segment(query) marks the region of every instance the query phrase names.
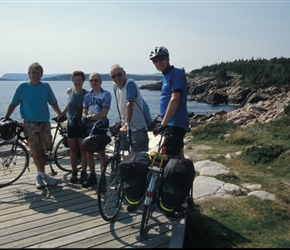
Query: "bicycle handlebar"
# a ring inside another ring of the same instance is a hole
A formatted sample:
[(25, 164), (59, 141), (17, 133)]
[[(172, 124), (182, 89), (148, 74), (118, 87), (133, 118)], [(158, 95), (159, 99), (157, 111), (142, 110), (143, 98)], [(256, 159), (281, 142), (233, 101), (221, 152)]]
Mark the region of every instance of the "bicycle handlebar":
[(54, 117), (50, 119), (56, 122), (60, 122), (61, 123), (67, 120), (67, 116), (65, 115), (60, 118), (58, 120), (57, 117)]
[(169, 138), (173, 136), (173, 135), (168, 129), (167, 127), (166, 129), (160, 132), (159, 134), (164, 137), (167, 138)]

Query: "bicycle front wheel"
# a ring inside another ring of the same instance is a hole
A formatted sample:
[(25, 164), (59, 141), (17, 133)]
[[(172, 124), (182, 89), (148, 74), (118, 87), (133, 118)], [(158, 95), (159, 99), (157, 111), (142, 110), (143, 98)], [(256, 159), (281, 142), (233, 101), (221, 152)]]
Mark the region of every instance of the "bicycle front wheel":
[[(143, 209), (140, 228), (140, 236), (143, 236), (146, 232), (149, 220), (151, 217), (154, 211), (157, 193), (156, 195), (156, 189), (158, 185), (158, 177), (155, 181), (154, 178), (155, 178), (152, 172), (149, 172), (148, 177), (149, 181), (154, 184), (152, 184), (153, 188), (150, 188), (150, 183), (147, 189), (147, 190), (144, 202), (145, 203)], [(150, 202), (146, 203), (146, 201), (148, 198)], [(148, 195), (149, 192), (150, 194), (151, 192), (152, 196)], [(152, 191), (148, 191), (148, 189), (150, 190)]]
[(11, 141), (5, 141), (1, 143), (0, 144), (0, 188), (6, 186), (10, 185), (16, 181), (22, 176), (29, 164), (29, 155), (27, 150), (25, 146), (17, 142)]
[[(67, 137), (62, 137), (58, 142), (55, 147), (53, 154), (53, 157), (54, 161), (58, 168), (66, 172), (70, 172), (72, 171), (70, 159), (70, 149), (67, 143)], [(80, 154), (79, 157), (77, 169), (81, 169), (81, 165)]]
[(121, 207), (123, 198), (123, 194), (122, 185), (118, 171), (118, 166), (119, 162), (117, 158), (111, 156), (106, 162), (102, 171), (101, 174), (98, 191), (98, 205), (100, 213), (103, 219), (107, 221), (111, 221), (115, 219)]

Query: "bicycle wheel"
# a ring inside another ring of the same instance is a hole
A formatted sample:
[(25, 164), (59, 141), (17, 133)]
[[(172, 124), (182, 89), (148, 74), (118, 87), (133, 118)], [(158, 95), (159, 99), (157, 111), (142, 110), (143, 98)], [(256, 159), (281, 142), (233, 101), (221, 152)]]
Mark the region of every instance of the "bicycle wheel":
[(25, 146), (17, 142), (16, 141), (16, 146), (13, 141), (7, 141), (0, 143), (0, 187), (8, 186), (16, 181), (22, 176), (29, 164), (29, 155), (27, 150)]
[[(62, 137), (58, 142), (55, 147), (53, 154), (53, 157), (54, 161), (58, 168), (66, 172), (70, 172), (72, 171), (70, 159), (70, 149), (67, 143), (67, 137)], [(78, 165), (77, 170), (81, 169), (81, 165), (80, 154), (79, 156)]]
[[(152, 195), (149, 199), (151, 199), (150, 200), (149, 204), (144, 204), (142, 216), (141, 220), (140, 231), (140, 236), (142, 236), (146, 233), (147, 225), (148, 227), (148, 222), (152, 215), (155, 207), (156, 197), (157, 197), (156, 190), (157, 192), (156, 188), (158, 187), (158, 177), (154, 182), (152, 192), (151, 191)], [(155, 178), (154, 174), (151, 172), (149, 172), (148, 177), (148, 182), (152, 181), (151, 180), (151, 178)], [(145, 203), (147, 198), (148, 200), (148, 197), (145, 196), (145, 202), (144, 200)], [(148, 192), (148, 190), (147, 189), (146, 196)]]
[(100, 213), (103, 219), (107, 221), (111, 221), (115, 219), (121, 207), (123, 198), (123, 193), (122, 186), (120, 178), (118, 171), (118, 163), (119, 165), (118, 158), (110, 157), (106, 162), (101, 174), (98, 191), (98, 205)]

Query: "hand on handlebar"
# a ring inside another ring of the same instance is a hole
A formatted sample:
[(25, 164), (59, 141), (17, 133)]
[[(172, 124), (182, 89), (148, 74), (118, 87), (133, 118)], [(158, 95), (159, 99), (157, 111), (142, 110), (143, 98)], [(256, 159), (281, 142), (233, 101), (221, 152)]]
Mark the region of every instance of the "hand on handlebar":
[(167, 128), (161, 125), (157, 125), (153, 130), (154, 137), (155, 136), (156, 136), (161, 133)]
[(88, 124), (89, 126), (92, 120), (91, 118), (87, 117), (83, 117), (81, 120), (83, 124), (88, 126)]

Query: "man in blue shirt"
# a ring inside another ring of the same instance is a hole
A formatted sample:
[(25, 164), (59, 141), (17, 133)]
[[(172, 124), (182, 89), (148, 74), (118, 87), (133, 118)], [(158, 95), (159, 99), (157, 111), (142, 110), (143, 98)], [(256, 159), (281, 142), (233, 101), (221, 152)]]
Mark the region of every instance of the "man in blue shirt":
[(32, 154), (33, 160), (37, 168), (36, 184), (36, 188), (40, 189), (45, 186), (43, 181), (47, 182), (48, 185), (53, 186), (57, 185), (57, 180), (49, 176), (45, 172), (45, 151), (50, 150), (52, 142), (50, 116), (48, 104), (52, 107), (57, 114), (59, 119), (63, 115), (59, 107), (55, 96), (49, 84), (41, 81), (43, 74), (43, 67), (38, 63), (32, 63), (28, 69), (28, 74), (31, 81), (20, 83), (17, 87), (10, 104), (8, 107), (5, 117), (9, 118), (12, 114), (17, 106), (20, 104), (20, 113), (23, 120), (23, 124), (25, 136), (27, 136), (27, 142)]
[(168, 139), (167, 153), (168, 155), (180, 158), (184, 158), (184, 144), (183, 140), (185, 135), (189, 130), (189, 118), (187, 108), (187, 103), (188, 85), (184, 71), (180, 69), (176, 68), (171, 64), (170, 66), (169, 53), (166, 47), (163, 46), (159, 47), (155, 47), (150, 54), (150, 58), (158, 71), (161, 71), (164, 76), (162, 83), (162, 88), (160, 100), (160, 115), (162, 119), (161, 124), (153, 130), (154, 135), (157, 135), (167, 127), (173, 136)]

